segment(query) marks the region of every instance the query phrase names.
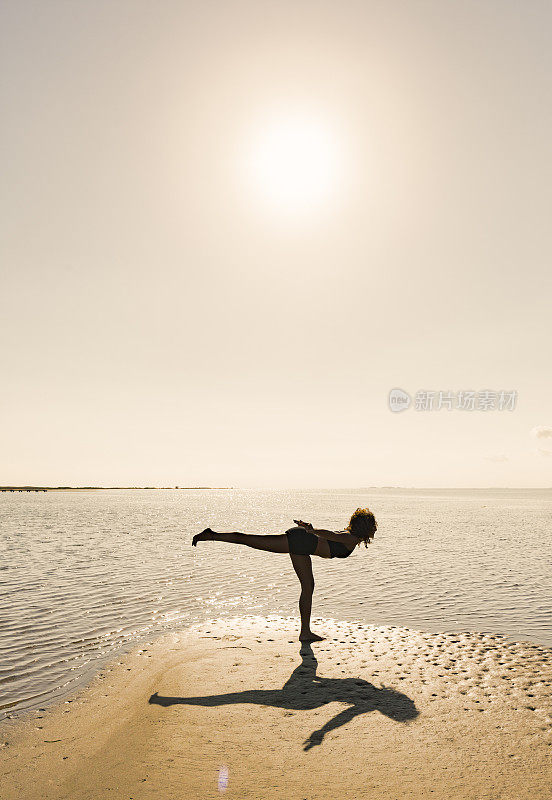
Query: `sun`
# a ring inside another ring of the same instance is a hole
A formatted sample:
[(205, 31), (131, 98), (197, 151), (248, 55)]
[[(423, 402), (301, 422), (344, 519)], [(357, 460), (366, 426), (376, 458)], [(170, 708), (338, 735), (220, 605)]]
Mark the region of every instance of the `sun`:
[(325, 204), (336, 194), (342, 166), (338, 136), (330, 124), (314, 116), (298, 113), (287, 113), (269, 121), (255, 133), (249, 161), (249, 174), (256, 191), (274, 210), (293, 215), (307, 213)]

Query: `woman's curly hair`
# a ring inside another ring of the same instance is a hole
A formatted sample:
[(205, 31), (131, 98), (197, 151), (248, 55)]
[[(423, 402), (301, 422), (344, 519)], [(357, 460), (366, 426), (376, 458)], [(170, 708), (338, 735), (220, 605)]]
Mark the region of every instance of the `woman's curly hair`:
[(377, 523), (373, 513), (368, 508), (357, 508), (353, 514), (346, 529), (345, 530), (361, 539), (365, 544), (366, 548), (368, 545), (368, 540), (373, 537), (377, 528)]

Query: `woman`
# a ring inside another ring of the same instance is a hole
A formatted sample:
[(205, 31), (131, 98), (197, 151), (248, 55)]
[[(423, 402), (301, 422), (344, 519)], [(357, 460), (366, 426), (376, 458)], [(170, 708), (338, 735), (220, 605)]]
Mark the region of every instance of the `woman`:
[(288, 529), (284, 535), (255, 535), (240, 533), (217, 533), (208, 528), (193, 537), (192, 546), (196, 546), (198, 541), (222, 541), (245, 545), (255, 549), (278, 553), (289, 553), (292, 563), (301, 585), (299, 604), (301, 623), (300, 641), (305, 642), (319, 641), (324, 638), (313, 633), (310, 628), (310, 622), (314, 581), (310, 556), (315, 555), (324, 558), (346, 558), (352, 553), (355, 547), (364, 541), (366, 547), (374, 537), (377, 526), (373, 513), (367, 509), (358, 508), (352, 516), (345, 531), (337, 532), (321, 529), (314, 529), (311, 524), (295, 519), (296, 527)]

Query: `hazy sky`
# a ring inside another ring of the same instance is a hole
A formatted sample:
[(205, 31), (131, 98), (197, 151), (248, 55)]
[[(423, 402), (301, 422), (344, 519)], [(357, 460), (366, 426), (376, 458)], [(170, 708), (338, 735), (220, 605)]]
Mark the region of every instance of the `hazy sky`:
[[(551, 3), (498, 0), (339, 2), (225, 2), (3, 0), (1, 15), (2, 118), (0, 483), (267, 486), (552, 486), (551, 273)], [(407, 391), (517, 391), (516, 410), (389, 411), (388, 393), (395, 386)]]

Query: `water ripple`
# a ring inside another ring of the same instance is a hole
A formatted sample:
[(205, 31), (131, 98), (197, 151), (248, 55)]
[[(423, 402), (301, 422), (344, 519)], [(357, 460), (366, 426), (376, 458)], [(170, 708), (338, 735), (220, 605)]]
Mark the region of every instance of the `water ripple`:
[(345, 560), (315, 560), (315, 615), (436, 631), (493, 631), (551, 646), (552, 546), (548, 532), (552, 500), (551, 490), (481, 490), (249, 491), (243, 490), (159, 491), (0, 493), (0, 544), (3, 555), (0, 578), (0, 708), (11, 713), (45, 704), (89, 680), (106, 659), (158, 633), (219, 615), (297, 613), (298, 583), (288, 557), (208, 542), (192, 550), (191, 535), (209, 525), (216, 529), (281, 534), (295, 518), (310, 518), (321, 527), (342, 528), (356, 506), (371, 506), (379, 521), (376, 542)]

